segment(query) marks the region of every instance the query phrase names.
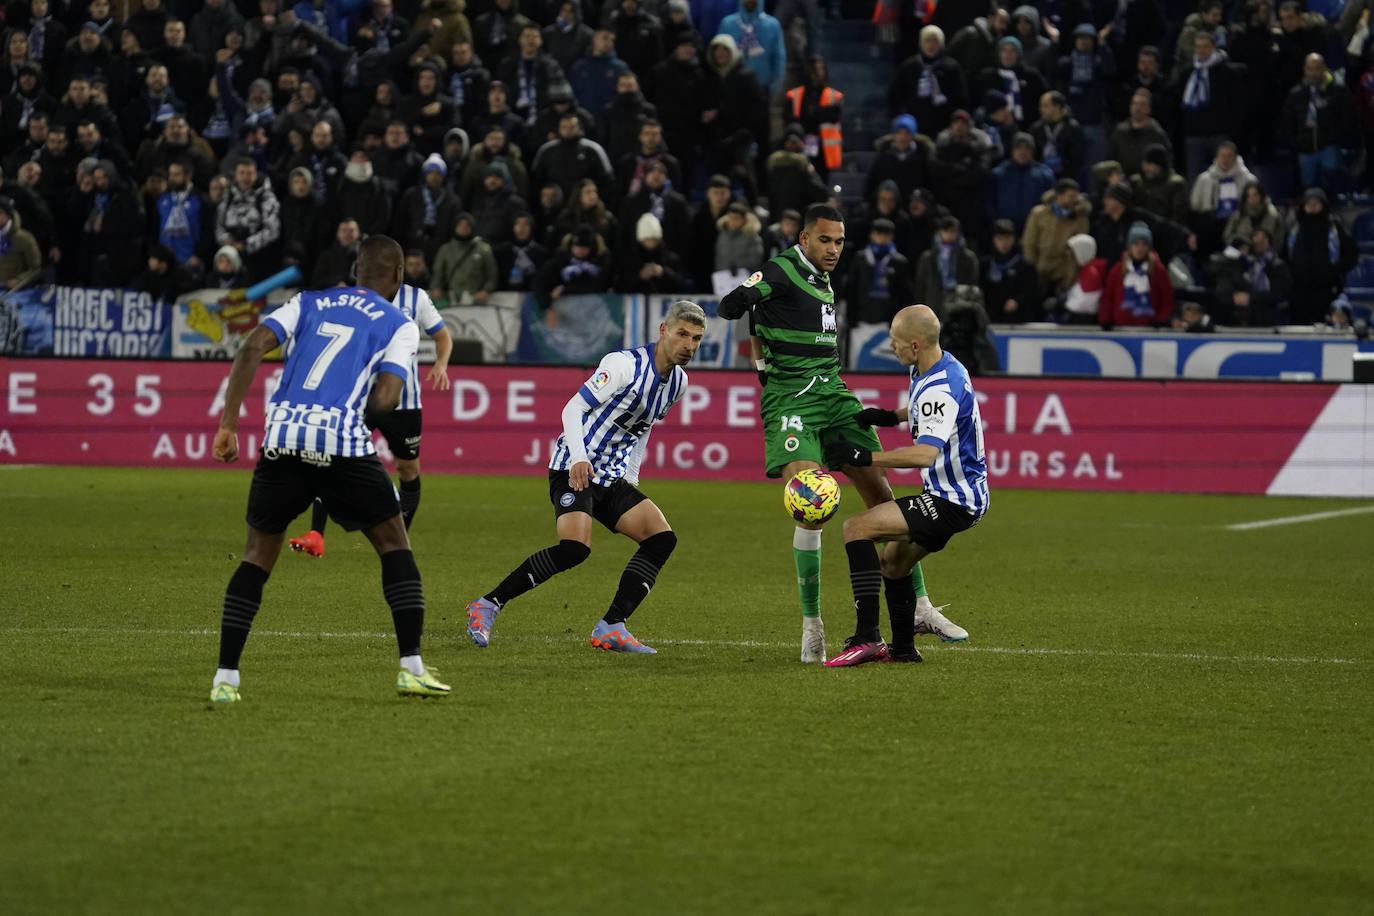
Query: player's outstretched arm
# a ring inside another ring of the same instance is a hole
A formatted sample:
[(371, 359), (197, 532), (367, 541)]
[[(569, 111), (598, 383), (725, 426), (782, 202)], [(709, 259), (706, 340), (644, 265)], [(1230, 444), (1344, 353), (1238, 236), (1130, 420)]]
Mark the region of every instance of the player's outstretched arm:
[(453, 340), (446, 327), (441, 329), (432, 336), (436, 345), (436, 358), (435, 362), (427, 374), (426, 381), (431, 383), (433, 390), (449, 390), (452, 385), (446, 372), (453, 347)]
[(212, 448), (213, 458), (226, 463), (236, 461), (238, 457), (237, 426), (243, 401), (265, 354), (279, 345), (280, 341), (275, 331), (266, 325), (258, 325), (240, 346), (233, 364), (226, 389), (224, 406)]
[(890, 427), (896, 426), (908, 419), (908, 408), (904, 407), (896, 411), (879, 408), (865, 408), (855, 414), (855, 422), (861, 425)]
[(824, 452), (825, 462), (832, 470), (846, 467), (927, 468), (933, 466), (940, 453), (936, 447), (926, 444), (918, 444), (888, 451), (872, 451), (845, 440), (837, 440), (826, 445)]
[(717, 309), (717, 314), (722, 318), (733, 320), (746, 314), (750, 309), (764, 298), (757, 286), (748, 286), (742, 285), (737, 287), (720, 300)]

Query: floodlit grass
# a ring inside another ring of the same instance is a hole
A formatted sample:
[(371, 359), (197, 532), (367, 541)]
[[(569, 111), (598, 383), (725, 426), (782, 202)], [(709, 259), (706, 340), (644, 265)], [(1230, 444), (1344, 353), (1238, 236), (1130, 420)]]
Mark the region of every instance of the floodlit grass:
[[(995, 491), (989, 518), (925, 564), (933, 598), (973, 634), (965, 647), (926, 646), (926, 664), (831, 670), (802, 665), (789, 532), (777, 484), (644, 483), (679, 533), (680, 546), (631, 628), (661, 654), (636, 658), (597, 652), (585, 643), (631, 549), (598, 527), (591, 560), (514, 603), (498, 618), (492, 647), (479, 651), (463, 635), (463, 606), (554, 536), (544, 479), (427, 477), (413, 536), (429, 604), (425, 657), (456, 689), (446, 701), (394, 697), (395, 649), (375, 558), (362, 537), (330, 528), (325, 558), (281, 557), (243, 661), (243, 704), (208, 711), (222, 592), (240, 553), (248, 466), (240, 473), (0, 468), (0, 825), (0, 912), (164, 913), (908, 913), (1329, 913), (1374, 911), (1373, 604), (1374, 515), (1239, 532), (1225, 524), (1362, 505), (1353, 501)], [(833, 654), (853, 624), (838, 524), (826, 536), (822, 596)]]

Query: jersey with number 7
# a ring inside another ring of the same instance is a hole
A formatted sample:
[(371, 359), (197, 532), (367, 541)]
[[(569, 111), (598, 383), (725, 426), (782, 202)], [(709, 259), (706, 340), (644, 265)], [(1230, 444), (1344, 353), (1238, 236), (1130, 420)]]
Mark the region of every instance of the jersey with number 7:
[(418, 344), (418, 329), (397, 307), (367, 288), (354, 287), (301, 292), (262, 321), (288, 349), (280, 383), (268, 402), (264, 448), (293, 449), (349, 457), (375, 454), (371, 434), (363, 422), (363, 411), (375, 374), (385, 372), (407, 379)]

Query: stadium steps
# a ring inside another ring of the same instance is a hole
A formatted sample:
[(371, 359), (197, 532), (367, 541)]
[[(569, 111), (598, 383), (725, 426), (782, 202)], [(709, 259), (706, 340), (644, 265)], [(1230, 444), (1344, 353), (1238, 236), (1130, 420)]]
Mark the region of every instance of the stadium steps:
[(893, 72), (889, 47), (875, 41), (875, 28), (870, 22), (850, 20), (825, 22), (822, 37), (822, 46), (832, 85), (845, 94), (844, 121), (843, 125), (845, 154), (842, 168), (831, 173), (830, 184), (840, 186), (840, 200), (847, 205), (860, 203), (866, 171), (872, 166), (874, 141), (887, 131), (886, 94)]

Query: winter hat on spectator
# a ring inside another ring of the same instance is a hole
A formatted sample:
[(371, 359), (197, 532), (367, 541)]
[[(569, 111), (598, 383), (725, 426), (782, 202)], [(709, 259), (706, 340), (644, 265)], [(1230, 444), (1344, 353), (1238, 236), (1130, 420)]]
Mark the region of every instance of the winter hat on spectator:
[(476, 222), (472, 214), (467, 211), (462, 211), (455, 216), (452, 227), (456, 228), (461, 223), (466, 221), (475, 234)]
[(573, 234), (571, 244), (588, 248), (595, 250), (597, 246), (597, 234), (591, 226), (586, 224), (579, 224)]
[(1070, 249), (1077, 263), (1080, 268), (1096, 257), (1097, 249), (1096, 240), (1090, 235), (1082, 233), (1070, 237), (1066, 243)]
[(700, 34), (694, 29), (686, 29), (678, 34), (676, 40), (673, 44), (673, 49), (684, 44), (691, 44), (695, 48), (700, 48), (702, 40)]
[(895, 225), (892, 220), (885, 218), (878, 218), (873, 221), (870, 228), (870, 232), (889, 235), (895, 234)]
[(1011, 220), (1005, 219), (998, 219), (993, 223), (992, 230), (993, 237), (1009, 235), (1015, 236), (1016, 232), (1014, 225)]
[(1143, 161), (1152, 163), (1164, 170), (1169, 167), (1169, 155), (1167, 149), (1161, 144), (1151, 144), (1144, 149), (1143, 156)]
[(800, 212), (794, 209), (789, 208), (783, 210), (779, 216), (779, 220), (787, 220), (789, 219), (800, 223), (802, 218)]
[(1011, 103), (1009, 97), (1003, 92), (994, 89), (990, 89), (985, 92), (982, 102), (982, 106), (985, 112), (990, 115), (1011, 107)]
[(690, 15), (690, 7), (687, 0), (669, 0), (667, 7), (670, 12), (675, 11), (685, 13)]
[(708, 188), (722, 188), (729, 189), (731, 185), (730, 181), (725, 175), (719, 174), (713, 174), (709, 180)]
[(1073, 32), (1074, 37), (1082, 36), (1096, 38), (1097, 34), (1096, 30), (1092, 24), (1087, 22), (1083, 22), (1076, 26)]
[(1151, 245), (1153, 244), (1153, 237), (1150, 229), (1144, 222), (1138, 221), (1132, 224), (1127, 235), (1127, 246), (1131, 245), (1138, 241), (1142, 241)]
[(484, 176), (498, 176), (505, 182), (511, 181), (511, 173), (505, 162), (498, 160), (494, 160), (485, 167)]
[(966, 123), (971, 123), (971, 117), (967, 110), (961, 109), (956, 109), (951, 116), (951, 121), (956, 120), (962, 120)]
[(878, 185), (877, 191), (880, 192), (885, 190), (890, 191), (900, 198), (900, 188), (894, 179), (886, 179)]
[(1116, 200), (1124, 205), (1128, 205), (1132, 202), (1133, 194), (1131, 186), (1124, 182), (1118, 181), (1111, 184), (1107, 187), (1104, 193), (1105, 197)]
[(110, 181), (115, 181), (120, 176), (114, 164), (111, 160), (102, 158), (96, 162), (95, 169), (104, 171)]
[(163, 103), (159, 108), (154, 119), (159, 126), (163, 126), (174, 117), (177, 113), (171, 104), (167, 103)]
[(1009, 44), (1015, 48), (1020, 56), (1023, 54), (1023, 46), (1021, 42), (1017, 37), (1008, 35), (1000, 39), (997, 43), (997, 50), (999, 54), (1003, 46)]
[(727, 208), (727, 212), (731, 213), (735, 213), (747, 216), (749, 213), (749, 208), (743, 201), (737, 200), (733, 200)]
[(155, 244), (149, 250), (149, 257), (154, 258), (170, 266), (176, 262), (175, 255), (169, 247), (163, 244)]
[(635, 237), (638, 242), (643, 242), (650, 239), (663, 239), (663, 231), (660, 221), (651, 212), (645, 212), (638, 219), (635, 229)]
[(235, 272), (240, 269), (242, 265), (242, 259), (237, 249), (231, 245), (225, 245), (216, 251), (215, 262), (222, 256), (228, 258)]
[(560, 81), (549, 85), (547, 92), (547, 98), (550, 103), (568, 103), (574, 101), (574, 93), (569, 83), (565, 81)]
[(1014, 134), (1011, 145), (1013, 149), (1019, 145), (1025, 145), (1030, 147), (1034, 151), (1036, 145), (1033, 135), (1024, 131), (1019, 131)]
[(443, 158), (437, 153), (433, 153), (423, 162), (421, 170), (422, 175), (430, 171), (438, 171), (441, 175), (446, 176), (447, 172), (447, 166)]
[(79, 31), (84, 31), (89, 30), (94, 32), (98, 35), (102, 35), (101, 26), (93, 21), (89, 20), (84, 22)]
[(917, 201), (928, 207), (934, 206), (935, 202), (934, 198), (931, 192), (927, 189), (917, 187), (910, 193), (909, 201)]
[(892, 122), (891, 128), (894, 133), (900, 130), (904, 129), (914, 134), (917, 133), (917, 121), (913, 115), (909, 114), (902, 114), (895, 117)]
[(803, 127), (800, 123), (794, 122), (787, 125), (784, 132), (784, 140), (793, 139), (804, 140), (805, 136), (805, 131)]
[(288, 183), (298, 175), (302, 177), (309, 183), (313, 183), (313, 175), (310, 169), (301, 165), (291, 170), (288, 177)]

